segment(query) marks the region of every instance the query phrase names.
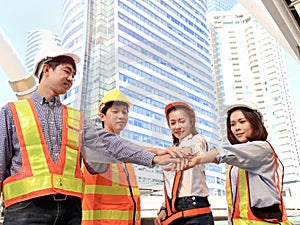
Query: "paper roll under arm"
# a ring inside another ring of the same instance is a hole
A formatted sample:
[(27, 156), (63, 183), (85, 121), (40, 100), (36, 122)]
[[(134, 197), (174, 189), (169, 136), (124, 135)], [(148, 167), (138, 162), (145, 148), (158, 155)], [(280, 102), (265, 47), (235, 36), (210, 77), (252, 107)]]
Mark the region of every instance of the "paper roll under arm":
[(36, 82), (33, 76), (28, 73), (24, 63), (12, 45), (2, 29), (0, 27), (0, 66), (3, 70), (9, 80), (9, 83), (13, 91), (16, 95), (19, 100), (24, 99), (30, 97), (31, 93), (36, 90)]

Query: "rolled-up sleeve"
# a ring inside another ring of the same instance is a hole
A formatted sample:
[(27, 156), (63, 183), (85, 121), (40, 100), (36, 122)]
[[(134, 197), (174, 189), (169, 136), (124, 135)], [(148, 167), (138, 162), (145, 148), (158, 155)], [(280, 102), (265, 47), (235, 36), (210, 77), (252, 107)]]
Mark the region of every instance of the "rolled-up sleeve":
[(107, 132), (102, 128), (96, 126), (94, 122), (88, 119), (85, 119), (84, 126), (84, 152), (83, 156), (85, 160), (85, 162), (92, 166), (98, 163), (111, 163), (120, 161), (126, 163), (132, 163), (142, 165), (149, 167), (153, 167), (153, 159), (155, 154), (142, 149), (133, 143), (121, 138), (119, 135), (113, 133)]

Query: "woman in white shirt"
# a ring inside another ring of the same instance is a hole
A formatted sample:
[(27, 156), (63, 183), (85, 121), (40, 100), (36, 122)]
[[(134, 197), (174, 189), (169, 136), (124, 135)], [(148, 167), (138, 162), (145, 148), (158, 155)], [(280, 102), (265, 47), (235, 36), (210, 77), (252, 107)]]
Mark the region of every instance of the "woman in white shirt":
[[(213, 225), (214, 223), (210, 205), (207, 198), (209, 194), (205, 176), (205, 165), (197, 165), (191, 169), (183, 171), (177, 171), (164, 170), (165, 201), (158, 213), (158, 216), (155, 220), (155, 225), (163, 225), (167, 224), (176, 225)], [(196, 119), (194, 110), (187, 104), (183, 102), (174, 102), (169, 104), (165, 108), (165, 113), (168, 125), (172, 132), (173, 144), (180, 147), (190, 147), (184, 150), (191, 149), (193, 154), (197, 156), (207, 151), (207, 143), (203, 136), (199, 134), (195, 127)]]

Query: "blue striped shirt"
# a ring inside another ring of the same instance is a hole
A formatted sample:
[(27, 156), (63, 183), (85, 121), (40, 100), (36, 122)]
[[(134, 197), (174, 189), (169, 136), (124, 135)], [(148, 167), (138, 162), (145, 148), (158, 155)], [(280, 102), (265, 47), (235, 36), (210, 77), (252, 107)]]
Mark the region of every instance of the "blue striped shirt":
[[(152, 161), (155, 155), (155, 154), (143, 150), (136, 145), (123, 139), (119, 136), (113, 133), (106, 132), (103, 128), (97, 127), (94, 122), (88, 119), (84, 119), (83, 143), (83, 147), (81, 150), (82, 155), (85, 160), (90, 171), (95, 173), (94, 166), (98, 159), (94, 160), (91, 164), (85, 157), (89, 155), (96, 156), (99, 158), (98, 164), (104, 161), (111, 162), (119, 161), (124, 162), (129, 162), (146, 166), (152, 167)], [(22, 166), (22, 160), (19, 143), (13, 118), (9, 105), (7, 104), (0, 110), (0, 181), (1, 187), (4, 179), (19, 172)], [(37, 93), (33, 93), (31, 97), (37, 112), (44, 135), (53, 161), (56, 162), (60, 154), (62, 141), (62, 105), (59, 97), (53, 97), (49, 102), (42, 96)]]

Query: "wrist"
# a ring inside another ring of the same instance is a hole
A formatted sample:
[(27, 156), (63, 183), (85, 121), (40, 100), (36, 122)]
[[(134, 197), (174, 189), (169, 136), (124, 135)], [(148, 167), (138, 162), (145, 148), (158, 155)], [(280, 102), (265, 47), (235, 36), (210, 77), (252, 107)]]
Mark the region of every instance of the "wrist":
[(152, 164), (154, 165), (158, 164), (159, 160), (157, 155), (155, 155), (152, 160)]
[(165, 211), (166, 213), (167, 209), (167, 208), (163, 206), (160, 206), (162, 207), (158, 210), (157, 215), (159, 215), (161, 211)]

